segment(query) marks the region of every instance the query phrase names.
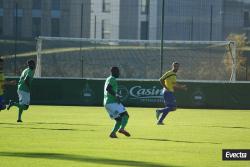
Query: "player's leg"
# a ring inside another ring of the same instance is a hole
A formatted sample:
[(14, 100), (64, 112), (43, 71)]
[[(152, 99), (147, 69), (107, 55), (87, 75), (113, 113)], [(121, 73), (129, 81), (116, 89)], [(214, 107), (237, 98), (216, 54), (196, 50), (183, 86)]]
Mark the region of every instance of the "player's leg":
[(129, 116), (127, 111), (124, 112), (120, 114), (120, 115), (122, 119), (121, 125), (121, 129), (125, 129), (126, 126), (128, 122)]
[(27, 105), (21, 105), (19, 106), (18, 117), (17, 122), (22, 122), (22, 115), (23, 111), (28, 109), (30, 107)]
[(7, 109), (8, 111), (11, 107), (15, 106), (19, 108), (23, 105), (21, 104), (20, 104), (23, 100), (23, 93), (22, 95), (21, 91), (17, 90), (18, 98), (19, 98), (19, 102), (16, 102), (12, 100), (9, 100), (9, 104), (8, 104)]
[(8, 111), (11, 107), (15, 106), (19, 108), (22, 106), (22, 105), (17, 102), (15, 102), (11, 100), (10, 99), (7, 109)]
[(128, 122), (129, 116), (127, 111), (124, 112), (120, 114), (120, 115), (122, 119), (121, 122), (121, 127), (119, 131), (119, 133), (121, 133), (128, 137), (131, 136), (130, 133), (125, 130), (125, 128)]
[(116, 123), (115, 124), (111, 133), (110, 132), (110, 137), (113, 138), (117, 138), (116, 134), (119, 129), (120, 129), (122, 120), (121, 121), (121, 117), (117, 117), (119, 118), (115, 118)]
[(13, 105), (17, 106), (19, 109), (17, 122), (22, 122), (22, 117), (23, 111), (28, 109), (29, 108), (30, 98), (30, 93), (22, 91), (18, 91), (19, 101), (19, 103), (13, 103)]
[(120, 128), (121, 124), (121, 119), (119, 115), (119, 112), (117, 110), (117, 104), (115, 103), (109, 103), (111, 104), (106, 104), (105, 107), (106, 111), (107, 111), (111, 119), (114, 119), (116, 121), (111, 133), (110, 134), (109, 136), (112, 138), (117, 138), (116, 133)]
[(121, 103), (117, 103), (115, 104), (116, 106), (116, 112), (118, 112), (119, 116), (121, 119), (121, 126), (119, 130), (119, 133), (121, 133), (125, 135), (126, 136), (130, 136), (129, 132), (126, 131), (125, 128), (128, 122), (129, 117), (128, 113), (125, 108)]
[(174, 96), (172, 92), (165, 91), (164, 94), (164, 99), (165, 105), (166, 107), (157, 111), (157, 112), (161, 113), (161, 117), (158, 118), (160, 118), (157, 123), (159, 125), (163, 125), (163, 122), (166, 117), (170, 111), (174, 111), (176, 109), (175, 105), (176, 107), (176, 101)]
[(6, 104), (5, 106), (3, 96), (0, 96), (0, 111), (5, 109), (6, 108)]

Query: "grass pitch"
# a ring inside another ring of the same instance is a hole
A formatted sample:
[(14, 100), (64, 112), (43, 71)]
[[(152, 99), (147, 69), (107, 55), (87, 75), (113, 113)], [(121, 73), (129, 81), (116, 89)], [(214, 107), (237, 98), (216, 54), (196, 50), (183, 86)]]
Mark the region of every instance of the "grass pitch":
[(112, 167), (116, 166), (137, 167), (250, 167), (250, 161), (222, 161), (222, 149), (250, 149), (250, 110), (209, 110), (187, 109), (178, 109), (176, 112), (170, 113), (165, 121), (166, 125), (157, 127), (153, 108), (127, 108), (130, 115), (130, 119), (127, 128), (132, 136), (128, 138), (118, 133), (118, 139), (110, 139), (108, 136), (113, 125), (114, 121), (111, 121), (103, 107), (47, 106), (31, 106), (30, 109), (23, 114), (23, 119), (24, 123), (16, 123), (17, 113), (17, 109), (13, 107), (10, 111), (2, 111), (0, 114), (0, 167), (77, 167), (81, 166), (86, 167)]

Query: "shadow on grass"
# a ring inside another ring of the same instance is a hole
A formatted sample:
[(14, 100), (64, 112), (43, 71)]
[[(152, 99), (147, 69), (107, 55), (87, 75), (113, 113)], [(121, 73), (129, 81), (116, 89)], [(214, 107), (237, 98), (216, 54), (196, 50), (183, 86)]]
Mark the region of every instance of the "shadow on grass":
[(41, 153), (33, 152), (35, 153), (27, 152), (0, 152), (0, 156), (13, 157), (31, 158), (40, 159), (58, 160), (71, 161), (82, 162), (98, 164), (105, 165), (125, 165), (133, 167), (176, 167), (178, 166), (160, 164), (158, 163), (147, 162), (141, 161), (125, 160), (113, 159), (96, 157), (92, 157), (81, 155), (64, 154), (52, 153)]
[(47, 130), (62, 131), (97, 131), (92, 129), (86, 130), (77, 129), (65, 128), (43, 128), (29, 127), (0, 127), (3, 128), (16, 128), (14, 129), (18, 128), (27, 129), (42, 130)]
[(149, 138), (130, 138), (132, 139), (143, 140), (158, 141), (174, 142), (185, 143), (200, 144), (223, 144), (221, 143), (209, 142), (191, 141), (177, 140), (163, 139)]
[(45, 124), (54, 125), (75, 125), (90, 126), (104, 126), (102, 125), (88, 124), (73, 123), (60, 123), (54, 122), (56, 123), (50, 122), (31, 122), (29, 123), (34, 124), (47, 125)]
[(204, 127), (219, 128), (234, 129), (242, 129), (249, 130), (250, 128), (250, 127), (235, 126), (226, 126), (212, 125), (177, 125), (180, 126), (184, 126), (199, 127)]
[(21, 125), (17, 123), (6, 123), (0, 122), (0, 125)]
[(213, 126), (208, 126), (206, 127), (220, 128), (234, 129), (239, 129), (250, 130), (250, 128), (248, 127), (242, 127), (234, 126), (236, 127), (222, 126), (217, 126), (211, 125)]

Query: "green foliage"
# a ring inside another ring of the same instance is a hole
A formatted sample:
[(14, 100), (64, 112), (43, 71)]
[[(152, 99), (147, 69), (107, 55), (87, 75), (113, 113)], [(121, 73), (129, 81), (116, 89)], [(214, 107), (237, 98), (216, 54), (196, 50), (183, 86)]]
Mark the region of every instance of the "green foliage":
[(81, 166), (88, 167), (115, 167), (113, 166), (141, 167), (245, 167), (249, 166), (249, 162), (228, 162), (222, 161), (221, 153), (224, 148), (250, 148), (250, 137), (249, 133), (250, 125), (249, 119), (250, 115), (250, 111), (230, 110), (209, 110), (187, 109), (179, 109), (175, 112), (169, 114), (164, 126), (156, 126), (154, 108), (128, 108), (130, 118), (127, 129), (132, 135), (131, 139), (118, 134), (119, 139), (110, 139), (108, 136), (112, 128), (114, 122), (110, 120), (106, 112), (103, 107), (44, 106), (31, 106), (29, 110), (24, 112), (23, 119), (24, 123), (20, 124), (15, 122), (17, 115), (16, 109), (12, 107), (10, 111), (2, 111), (0, 114), (0, 166), (9, 167), (77, 167)]
[[(236, 80), (242, 80), (242, 78), (244, 78), (243, 74), (245, 71), (246, 65), (246, 57), (243, 56), (244, 47), (245, 47), (247, 43), (247, 39), (246, 34), (229, 34), (229, 36), (227, 38), (228, 41), (235, 41), (237, 45), (236, 49), (237, 49), (236, 53), (237, 61), (237, 66), (236, 64), (237, 71)], [(225, 59), (224, 58), (224, 62), (227, 67), (227, 69), (231, 71), (232, 65), (232, 57), (230, 52), (228, 52)]]

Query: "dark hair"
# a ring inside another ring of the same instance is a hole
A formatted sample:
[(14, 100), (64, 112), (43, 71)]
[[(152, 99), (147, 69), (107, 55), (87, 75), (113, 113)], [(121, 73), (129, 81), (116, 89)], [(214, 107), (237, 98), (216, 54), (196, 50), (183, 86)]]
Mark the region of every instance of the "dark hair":
[(111, 72), (113, 73), (115, 71), (119, 71), (119, 68), (115, 66), (113, 67), (111, 67)]
[(173, 62), (172, 65), (178, 64), (179, 66), (179, 63), (177, 62)]
[(4, 62), (5, 61), (1, 58), (0, 57), (0, 62)]
[(27, 63), (27, 65), (34, 64), (35, 66), (35, 61), (33, 60), (28, 60)]

